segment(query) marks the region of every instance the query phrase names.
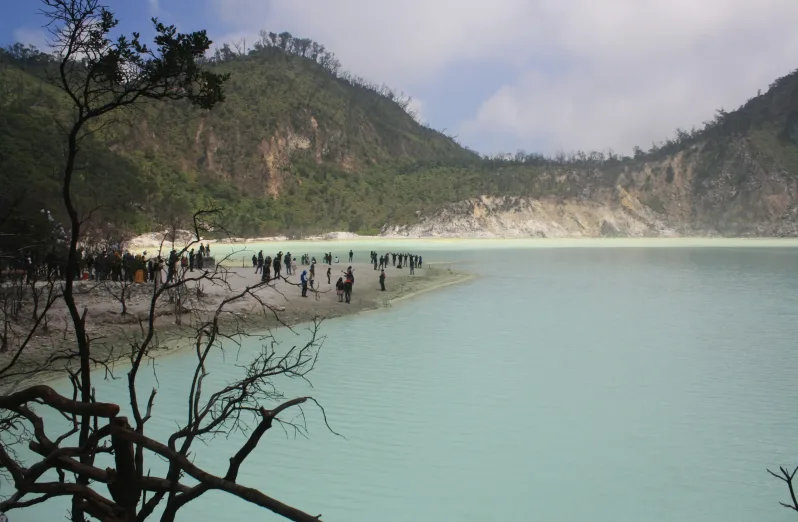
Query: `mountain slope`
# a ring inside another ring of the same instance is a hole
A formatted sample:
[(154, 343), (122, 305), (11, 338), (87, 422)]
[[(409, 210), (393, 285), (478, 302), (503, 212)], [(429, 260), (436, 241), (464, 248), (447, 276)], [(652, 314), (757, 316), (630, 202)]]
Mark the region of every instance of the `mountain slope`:
[[(279, 196), (289, 170), (289, 160), (305, 159), (318, 165), (327, 163), (348, 173), (385, 162), (470, 158), (474, 156), (440, 133), (421, 126), (396, 103), (368, 88), (351, 84), (331, 74), (312, 60), (292, 55), (276, 48), (266, 48), (244, 57), (237, 56), (211, 67), (216, 71), (230, 73), (231, 78), (226, 87), (226, 101), (212, 111), (204, 113), (176, 105), (159, 107), (145, 119), (135, 120), (134, 131), (118, 136), (148, 150), (164, 149), (196, 161), (196, 167), (247, 190), (263, 189), (262, 194)], [(150, 135), (153, 126), (161, 130)]]
[[(207, 65), (215, 70), (231, 74), (226, 101), (211, 111), (201, 111), (182, 104), (145, 105), (119, 124), (105, 128), (85, 143), (78, 189), (84, 211), (102, 203), (93, 221), (106, 228), (141, 232), (159, 228), (198, 207), (213, 204), (225, 207), (231, 231), (241, 235), (300, 235), (336, 230), (397, 235), (535, 235), (539, 236), (664, 235), (798, 235), (798, 74), (787, 75), (736, 111), (720, 113), (701, 130), (677, 131), (676, 138), (630, 157), (594, 152), (549, 157), (519, 154), (511, 158), (481, 158), (439, 132), (419, 125), (406, 110), (407, 101), (389, 90), (340, 73), (335, 58), (311, 42), (284, 34), (242, 56), (227, 48)], [(16, 48), (0, 54), (0, 179), (9, 194), (25, 193), (28, 208), (60, 209), (57, 176), (62, 144), (52, 117), (69, 114), (62, 94), (42, 80), (51, 64), (48, 57)]]
[[(84, 208), (91, 208), (94, 201), (104, 202), (103, 218), (142, 231), (168, 223), (172, 217), (212, 201), (226, 209), (232, 230), (243, 235), (286, 233), (299, 234), (337, 228), (362, 231), (382, 225), (389, 217), (408, 214), (405, 202), (417, 200), (415, 190), (403, 191), (403, 182), (393, 183), (392, 177), (405, 166), (419, 162), (472, 163), (480, 158), (440, 133), (416, 123), (395, 94), (332, 72), (312, 59), (273, 47), (262, 47), (246, 56), (232, 55), (209, 64), (214, 71), (231, 73), (226, 101), (211, 111), (196, 110), (185, 104), (148, 104), (94, 135), (85, 145), (86, 179)], [(43, 81), (52, 65), (48, 56), (18, 50), (0, 54), (0, 90), (15, 94), (0, 101), (0, 177), (7, 190), (15, 194), (24, 192), (39, 206), (59, 210), (57, 168), (62, 146), (52, 115), (68, 115), (68, 104), (60, 92)]]
[(773, 82), (768, 92), (751, 99), (738, 110), (728, 113), (722, 111), (701, 130), (677, 131), (677, 137), (655, 147), (647, 153), (638, 150), (634, 158), (577, 153), (569, 157), (545, 158), (538, 155), (521, 156), (489, 162), (491, 168), (513, 178), (523, 179), (523, 189), (493, 190), (447, 205), (421, 216), (417, 223), (387, 226), (383, 231), (387, 235), (434, 236), (535, 236), (558, 237), (707, 235), (740, 236), (798, 236), (798, 71)]

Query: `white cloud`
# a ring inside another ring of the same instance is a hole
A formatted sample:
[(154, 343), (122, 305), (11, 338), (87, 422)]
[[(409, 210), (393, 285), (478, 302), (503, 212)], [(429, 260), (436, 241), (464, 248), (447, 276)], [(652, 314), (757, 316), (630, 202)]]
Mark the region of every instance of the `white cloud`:
[[(385, 82), (400, 89), (424, 80), (457, 59), (477, 57), (491, 59), (494, 49), (507, 47), (505, 32), (496, 28), (515, 26), (513, 31), (520, 36), (524, 30), (518, 19), (526, 9), (522, 0), (493, 0), (489, 5), (481, 0), (408, 0), (392, 3), (369, 0), (339, 0), (332, 2), (325, 0), (275, 0), (268, 2), (257, 0), (210, 0), (215, 4), (222, 19), (236, 27), (236, 35), (248, 30), (254, 37), (260, 29), (279, 31), (287, 30), (297, 35), (312, 38), (333, 50), (346, 68), (378, 84)], [(227, 37), (216, 39), (223, 42)]]
[[(798, 65), (798, 34), (793, 29), (798, 16), (798, 2), (791, 0), (617, 0), (411, 0), (384, 3), (373, 0), (271, 0), (213, 0), (222, 19), (241, 33), (257, 34), (258, 29), (285, 30), (320, 41), (336, 53), (346, 68), (377, 83), (383, 82), (410, 93), (430, 84), (445, 84), (451, 67), (476, 67), (489, 62), (505, 64), (517, 73), (517, 80), (508, 85), (496, 84), (493, 93), (458, 130), (467, 143), (474, 146), (502, 139), (512, 148), (543, 143), (548, 153), (559, 148), (613, 148), (627, 152), (635, 143), (645, 147), (672, 134), (676, 127), (690, 127), (712, 117), (715, 108), (734, 108)], [(458, 85), (448, 85), (451, 96), (457, 96)]]
[(422, 101), (416, 98), (411, 98), (407, 108), (407, 112), (413, 116), (417, 122), (421, 123), (425, 123), (422, 110), (424, 105)]
[(500, 134), (515, 145), (543, 141), (548, 152), (561, 148), (603, 149), (609, 146), (627, 153), (635, 144), (647, 149), (651, 143), (671, 136), (677, 127), (688, 128), (712, 117), (717, 108), (734, 109), (778, 77), (798, 66), (798, 36), (790, 28), (793, 20), (798, 19), (798, 3), (773, 0), (753, 4), (748, 2), (704, 0), (700, 3), (653, 1), (637, 3), (636, 8), (612, 9), (621, 2), (587, 4), (575, 14), (561, 13), (550, 21), (561, 21), (557, 35), (544, 46), (544, 57), (563, 56), (563, 62), (547, 72), (530, 66), (515, 84), (499, 88), (494, 95), (483, 103), (474, 119), (462, 126), (467, 139), (479, 141), (485, 135)]
[(49, 52), (49, 47), (47, 41), (47, 37), (48, 35), (45, 30), (38, 28), (34, 29), (34, 28), (21, 27), (13, 30), (13, 37), (14, 41), (28, 45), (32, 45), (42, 52)]
[(160, 7), (159, 0), (147, 0), (150, 15), (153, 16), (157, 16), (160, 12)]

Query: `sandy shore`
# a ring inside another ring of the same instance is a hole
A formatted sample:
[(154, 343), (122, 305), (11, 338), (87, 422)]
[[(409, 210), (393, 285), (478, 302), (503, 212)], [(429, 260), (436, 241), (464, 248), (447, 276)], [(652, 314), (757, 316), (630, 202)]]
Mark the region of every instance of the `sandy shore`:
[[(327, 284), (326, 265), (317, 265), (316, 292), (308, 292), (309, 297), (302, 299), (300, 288), (290, 283), (299, 283), (299, 275), (304, 267), (297, 267), (297, 274), (257, 290), (256, 297), (246, 297), (226, 307), (230, 313), (224, 316), (223, 327), (231, 332), (235, 321), (237, 327), (251, 333), (286, 325), (290, 326), (320, 318), (327, 319), (383, 307), (394, 301), (471, 279), (472, 275), (454, 270), (445, 264), (433, 265), (415, 271), (411, 277), (406, 269), (387, 268), (386, 273), (386, 292), (379, 291), (378, 271), (374, 271), (372, 264), (354, 263), (355, 283), (351, 304), (338, 302), (334, 285), (347, 265), (341, 263), (332, 265), (331, 281)], [(121, 314), (122, 306), (106, 287), (90, 282), (77, 282), (76, 298), (79, 309), (87, 309), (87, 330), (92, 339), (92, 353), (95, 358), (119, 357), (123, 350), (129, 351), (131, 341), (142, 337), (142, 321), (146, 322), (153, 288), (148, 284), (131, 285), (126, 314)], [(206, 281), (201, 284), (202, 296), (191, 296), (178, 322), (174, 306), (163, 296), (156, 310), (156, 330), (160, 347), (157, 353), (169, 353), (186, 346), (188, 337), (194, 335), (197, 321), (205, 318), (225, 299), (258, 282), (261, 276), (254, 273), (254, 268), (228, 267), (225, 285)], [(74, 343), (74, 336), (66, 309), (60, 301), (48, 314), (48, 327), (39, 331), (17, 364), (17, 368), (32, 368), (41, 366), (48, 358)], [(50, 380), (64, 375), (64, 364), (56, 363), (52, 371), (39, 373), (34, 377), (7, 379), (0, 386), (4, 390), (16, 389), (20, 383), (28, 384)], [(0, 354), (0, 365), (5, 366), (12, 356), (12, 352)], [(258, 299), (276, 311), (265, 313)]]

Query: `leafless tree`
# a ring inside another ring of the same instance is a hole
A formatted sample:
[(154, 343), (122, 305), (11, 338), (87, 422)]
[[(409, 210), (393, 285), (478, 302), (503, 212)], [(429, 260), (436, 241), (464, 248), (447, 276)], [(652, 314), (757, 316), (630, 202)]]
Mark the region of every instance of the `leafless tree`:
[[(0, 281), (0, 342), (0, 353), (6, 353), (10, 352), (16, 355), (25, 350), (36, 332), (47, 329), (47, 314), (60, 297), (60, 292), (52, 278), (47, 278), (40, 282), (38, 276), (40, 271), (29, 270), (26, 274), (19, 271), (12, 276)], [(25, 306), (31, 307), (29, 313), (24, 310)], [(0, 369), (0, 379), (4, 373)]]
[[(261, 294), (268, 286), (266, 282), (235, 289), (221, 261), (212, 270), (182, 271), (167, 281), (152, 281), (148, 313), (123, 349), (101, 351), (88, 331), (88, 307), (78, 308), (79, 284), (75, 282), (81, 231), (93, 212), (81, 214), (72, 191), (72, 178), (83, 138), (112, 121), (112, 115), (145, 100), (186, 100), (208, 109), (221, 100), (225, 78), (203, 70), (197, 61), (211, 45), (204, 32), (183, 34), (154, 20), (156, 48), (152, 49), (141, 43), (137, 34), (112, 41), (107, 36), (118, 24), (112, 14), (95, 0), (43, 0), (54, 47), (59, 55), (57, 84), (72, 101), (73, 119), (66, 126), (66, 152), (62, 176), (64, 205), (69, 218), (68, 249), (65, 279), (56, 287), (70, 317), (72, 340), (35, 367), (21, 368), (18, 362), (31, 345), (29, 340), (39, 328), (54, 295), (47, 292), (27, 336), (17, 343), (14, 355), (0, 370), (0, 387), (12, 376), (27, 375), (33, 379), (59, 365), (73, 386), (72, 396), (64, 396), (45, 384), (34, 384), (0, 395), (0, 468), (13, 484), (13, 493), (0, 503), (0, 512), (23, 508), (61, 497), (71, 498), (71, 521), (82, 522), (91, 517), (106, 522), (140, 522), (150, 517), (158, 506), (163, 507), (162, 521), (173, 521), (180, 508), (211, 490), (220, 490), (299, 522), (320, 519), (237, 482), (239, 469), (274, 423), (287, 423), (281, 416), (289, 409), (316, 402), (310, 397), (287, 398), (280, 394), (275, 378), (304, 378), (314, 368), (322, 341), (315, 321), (308, 340), (286, 350), (268, 341), (259, 354), (244, 366), (242, 376), (218, 390), (206, 389), (211, 354), (246, 337), (246, 316), (232, 306), (243, 301), (263, 314), (277, 314)], [(140, 391), (137, 377), (156, 351), (163, 347), (156, 332), (156, 318), (162, 298), (177, 289), (198, 289), (203, 284), (222, 285), (226, 292), (222, 302), (202, 307), (200, 290), (189, 314), (196, 365), (186, 397), (187, 411), (175, 432), (162, 442), (148, 434), (146, 428), (155, 407), (156, 390)], [(230, 457), (227, 472), (219, 477), (196, 466), (188, 456), (195, 444), (218, 433), (244, 432), (246, 442)], [(93, 369), (105, 369), (107, 376), (114, 377), (114, 364), (122, 356), (128, 361), (127, 385), (132, 417), (120, 416), (120, 405), (100, 400), (93, 384)], [(220, 227), (211, 224), (217, 211), (203, 209), (192, 216), (194, 239), (177, 254), (182, 255), (205, 234)], [(168, 461), (166, 476), (154, 477), (146, 470), (145, 449)], [(114, 466), (103, 469), (96, 465), (96, 457), (104, 453), (113, 454)], [(68, 427), (55, 438), (50, 417), (66, 419)], [(25, 443), (39, 458), (31, 463), (20, 457), (19, 446)], [(193, 479), (192, 486), (182, 482), (187, 476)]]
[(790, 471), (787, 467), (781, 466), (778, 474), (769, 469), (767, 470), (770, 475), (782, 481), (787, 485), (790, 496), (790, 502), (788, 503), (780, 502), (780, 505), (794, 511), (798, 512), (798, 498), (796, 495), (794, 479), (798, 470), (798, 466)]
[(103, 279), (100, 283), (106, 293), (121, 304), (121, 308), (120, 312), (122, 316), (127, 314), (127, 306), (132, 293), (132, 284), (129, 279), (127, 272), (124, 275), (116, 280), (110, 279)]

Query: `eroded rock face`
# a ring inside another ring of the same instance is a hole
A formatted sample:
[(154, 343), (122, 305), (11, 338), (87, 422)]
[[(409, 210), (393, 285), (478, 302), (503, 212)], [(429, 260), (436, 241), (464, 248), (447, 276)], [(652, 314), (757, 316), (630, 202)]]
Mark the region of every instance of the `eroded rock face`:
[(292, 153), (299, 150), (306, 150), (312, 147), (311, 139), (286, 130), (286, 133), (273, 135), (269, 140), (264, 139), (260, 142), (259, 151), (262, 159), (266, 193), (271, 196), (276, 197), (281, 193), (290, 163)]
[[(753, 138), (741, 138), (717, 148), (705, 145), (695, 146), (659, 161), (617, 167), (618, 174), (593, 170), (562, 170), (543, 173), (537, 180), (545, 187), (541, 197), (483, 196), (454, 203), (419, 217), (417, 222), (409, 225), (388, 225), (381, 231), (384, 236), (456, 237), (671, 237), (678, 236), (777, 237), (798, 235), (798, 178), (787, 163), (794, 151), (789, 143), (765, 144), (772, 148), (765, 153)], [(772, 147), (784, 147), (784, 161), (774, 160)]]
[(617, 237), (622, 235), (621, 231), (613, 224), (607, 221), (604, 221), (601, 226), (600, 231), (600, 237)]
[(336, 164), (348, 172), (354, 172), (358, 165), (353, 156), (344, 154), (339, 157), (330, 151), (330, 143), (342, 141), (343, 137), (338, 129), (324, 128), (314, 116), (298, 119), (297, 126), (279, 125), (272, 131), (260, 133), (258, 139), (253, 139), (252, 133), (225, 133), (215, 129), (211, 121), (200, 120), (193, 138), (197, 164), (210, 171), (220, 179), (258, 195), (278, 197), (284, 192), (287, 183), (296, 182), (291, 173), (291, 165), (296, 153), (310, 152), (317, 163), (328, 161)]
[(636, 212), (619, 205), (605, 205), (585, 199), (560, 201), (554, 198), (537, 199), (514, 197), (493, 197), (483, 196), (450, 205), (429, 216), (422, 217), (417, 224), (406, 226), (385, 227), (381, 234), (385, 236), (435, 237), (541, 237), (554, 238), (577, 237), (653, 237), (674, 235), (667, 222), (644, 209), (637, 201), (633, 207), (639, 207)]

